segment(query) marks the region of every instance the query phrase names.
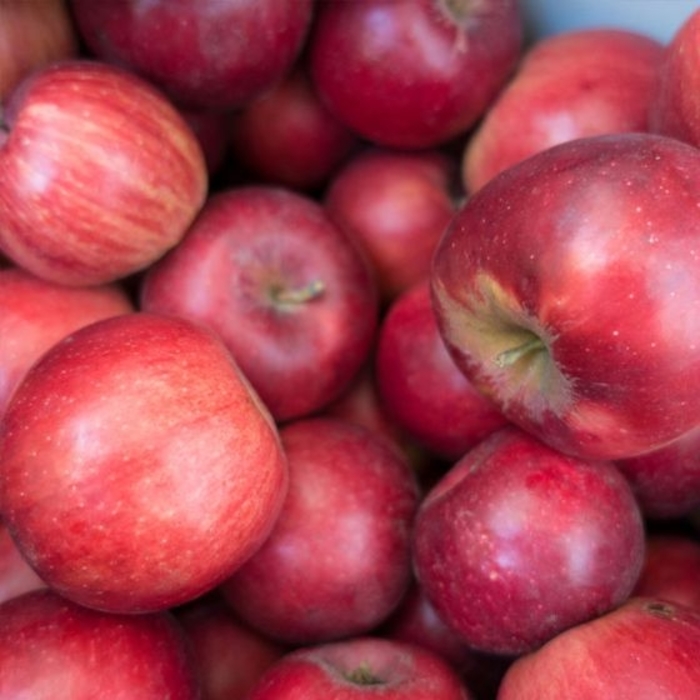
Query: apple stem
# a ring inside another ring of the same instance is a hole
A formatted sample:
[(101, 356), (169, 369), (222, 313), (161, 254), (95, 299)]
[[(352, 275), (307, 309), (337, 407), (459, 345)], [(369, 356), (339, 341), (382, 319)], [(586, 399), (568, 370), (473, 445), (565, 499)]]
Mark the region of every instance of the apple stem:
[(294, 304), (304, 303), (312, 300), (320, 296), (325, 290), (325, 286), (323, 282), (319, 280), (314, 280), (303, 287), (291, 289), (280, 286), (272, 290), (272, 295), (275, 301), (283, 303)]
[(498, 366), (502, 368), (511, 366), (530, 353), (541, 350), (545, 347), (543, 341), (539, 336), (533, 335), (520, 345), (501, 352), (496, 357), (495, 361)]

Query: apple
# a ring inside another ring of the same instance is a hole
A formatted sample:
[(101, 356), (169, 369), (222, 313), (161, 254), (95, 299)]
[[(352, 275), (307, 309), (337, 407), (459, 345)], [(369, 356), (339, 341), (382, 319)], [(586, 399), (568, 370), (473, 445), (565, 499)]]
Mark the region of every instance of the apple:
[(66, 0), (26, 0), (19, 2), (0, 2), (0, 103), (4, 103), (6, 99), (18, 83), (30, 73), (53, 62), (77, 57), (79, 50), (78, 36)]
[(389, 0), (356, 0), (352, 2), (327, 2), (317, 4), (314, 26), (307, 42), (310, 75), (321, 99), (338, 118), (364, 139), (379, 145), (403, 149), (432, 148), (466, 132), (479, 120), (515, 68), (523, 45), (523, 29), (518, 4), (515, 0), (420, 0), (408, 2)]
[(192, 600), (220, 583), (253, 554), (269, 534), (280, 511), (287, 489), (287, 465), (275, 424), (218, 337), (208, 329), (183, 319), (136, 312), (92, 323), (63, 338), (38, 360), (17, 388), (0, 422), (0, 512), (21, 553), (49, 587), (79, 604), (106, 611), (135, 613), (162, 610)]
[(314, 11), (314, 0), (239, 0), (232, 2), (217, 0), (122, 0), (118, 2), (95, 2), (91, 0), (69, 0), (81, 38), (93, 54), (103, 60), (122, 65), (145, 77), (167, 93), (177, 103), (187, 107), (226, 110), (238, 108), (282, 79), (293, 66), (305, 42)]
[(323, 197), (323, 203), (329, 215), (358, 245), (366, 254), (376, 274), (382, 299), (386, 305), (405, 289), (428, 276), (433, 253), (440, 238), (458, 207), (452, 192), (457, 163), (436, 148), (414, 153), (381, 148), (370, 148), (355, 154), (329, 181)]
[(413, 552), (415, 575), (436, 612), (471, 648), (492, 654), (517, 655), (533, 650), (564, 630), (605, 613), (628, 599), (643, 566), (645, 539), (644, 522), (629, 484), (612, 463), (587, 461), (554, 450), (524, 431), (510, 426), (492, 434), (458, 460), (422, 500), (414, 525)]
[(70, 287), (41, 279), (17, 266), (0, 267), (0, 336), (3, 340), (0, 346), (0, 417), (5, 409), (11, 394), (31, 365), (54, 344), (70, 333), (97, 320), (134, 311), (134, 305), (123, 288), (116, 284), (106, 284), (95, 287)]
[(590, 459), (621, 459), (658, 449), (696, 426), (700, 412), (700, 278), (696, 269), (700, 251), (697, 203), (700, 199), (700, 151), (675, 139), (647, 133), (626, 133), (581, 138), (551, 147), (507, 169), (471, 196), (457, 213), (436, 250), (431, 277), (433, 303), (440, 330), (457, 364), (478, 389), (491, 398), (508, 419), (560, 451)]
[(19, 551), (6, 527), (0, 521), (0, 604), (5, 601), (31, 590), (45, 587), (45, 584), (27, 562)]
[(200, 698), (199, 687), (186, 637), (180, 627), (169, 612), (136, 615), (110, 614), (85, 608), (70, 601), (47, 588), (26, 593), (0, 604), (0, 697), (7, 700), (51, 698), (55, 700), (92, 700), (97, 696), (135, 700), (196, 700)]
[(287, 700), (292, 697), (310, 700), (361, 700), (380, 696), (386, 700), (472, 700), (472, 695), (446, 661), (436, 654), (419, 646), (403, 642), (370, 636), (361, 636), (292, 650), (267, 670), (250, 693), (247, 700)]
[(700, 683), (700, 669), (697, 663), (697, 655), (700, 648), (700, 612), (657, 599), (635, 597), (614, 611), (562, 633), (534, 653), (522, 656), (509, 667), (499, 689), (497, 700), (598, 700), (602, 698), (667, 698), (675, 700), (696, 700)]
[(321, 205), (310, 197), (279, 186), (246, 185), (213, 192), (183, 242), (147, 270), (141, 287), (140, 309), (181, 316), (205, 324), (219, 334), (278, 423), (312, 414), (339, 396), (351, 382), (370, 354), (378, 323), (378, 303), (375, 285), (368, 265), (354, 245), (327, 216)]
[(431, 302), (429, 283), (427, 279), (415, 284), (394, 300), (383, 317), (378, 334), (375, 365), (376, 382), (380, 401), (389, 416), (418, 443), (445, 461), (453, 462), (488, 435), (509, 424), (501, 412), (493, 403), (473, 386), (451, 357), (440, 334)]
[(646, 130), (649, 109), (664, 49), (662, 42), (639, 32), (611, 27), (595, 27), (564, 32), (543, 38), (531, 45), (521, 61), (516, 72), (490, 107), (475, 132), (469, 136), (462, 158), (462, 180), (466, 192), (474, 192), (499, 172), (531, 155), (554, 145), (576, 138), (603, 134)]
[(0, 246), (11, 260), (40, 277), (63, 284), (85, 286), (111, 282), (145, 268), (180, 241), (207, 196), (208, 180), (203, 154), (195, 135), (174, 106), (149, 84), (126, 71), (94, 61), (80, 60), (54, 63), (26, 78), (12, 93), (0, 130)]
[(310, 79), (305, 63), (299, 63), (284, 79), (231, 115), (227, 132), (233, 160), (247, 171), (249, 180), (285, 186), (304, 191), (314, 191), (322, 187), (358, 146), (359, 141), (352, 131), (332, 115), (319, 98)]
[(223, 597), (240, 618), (269, 637), (291, 645), (319, 643), (370, 632), (397, 607), (411, 581), (411, 529), (420, 496), (416, 480), (408, 462), (399, 458), (395, 451), (368, 429), (339, 419), (316, 417), (292, 421), (280, 427), (280, 435), (289, 466), (289, 492), (274, 528), (259, 550), (220, 586)]

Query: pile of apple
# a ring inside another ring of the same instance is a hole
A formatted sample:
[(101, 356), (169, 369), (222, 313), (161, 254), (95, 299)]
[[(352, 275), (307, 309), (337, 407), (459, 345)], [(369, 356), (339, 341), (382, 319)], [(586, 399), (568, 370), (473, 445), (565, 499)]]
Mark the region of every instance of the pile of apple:
[(124, 700), (363, 700), (588, 700), (606, 698), (697, 700), (700, 690), (700, 9), (666, 42), (626, 29), (603, 26), (532, 40), (516, 0), (9, 0), (0, 8), (0, 700)]

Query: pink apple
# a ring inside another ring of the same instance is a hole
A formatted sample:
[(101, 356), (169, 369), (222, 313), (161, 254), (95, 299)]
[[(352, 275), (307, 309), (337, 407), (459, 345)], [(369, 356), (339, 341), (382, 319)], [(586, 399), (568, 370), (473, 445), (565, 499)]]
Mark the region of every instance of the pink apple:
[(205, 199), (208, 185), (205, 162), (198, 141), (183, 118), (164, 96), (131, 73), (98, 62), (82, 60), (55, 63), (27, 77), (12, 93), (0, 132), (0, 248), (20, 266), (45, 279), (71, 285), (93, 285), (113, 281), (147, 267), (180, 241)]
[(374, 637), (354, 637), (336, 642), (293, 650), (268, 669), (253, 689), (247, 700), (287, 700), (291, 698), (303, 698), (307, 700), (361, 700), (378, 697), (389, 700), (472, 700), (472, 695), (446, 661), (436, 654), (419, 646), (397, 641)]
[(683, 700), (697, 700), (700, 684), (700, 669), (696, 661), (700, 648), (700, 612), (653, 598), (633, 598), (621, 607), (592, 621), (573, 628), (559, 635), (536, 652), (524, 656), (514, 662), (506, 673), (499, 689), (497, 700), (599, 700), (603, 698), (645, 698)]
[(285, 424), (279, 431), (289, 464), (290, 480), (289, 492), (273, 531), (261, 548), (220, 586), (223, 596), (239, 617), (268, 636), (290, 644), (312, 644), (369, 632), (389, 615), (399, 603), (411, 580), (411, 529), (419, 498), (417, 483), (408, 463), (375, 434), (361, 426), (330, 418), (307, 418)]
[(18, 549), (4, 524), (0, 523), (0, 603), (28, 591), (46, 587), (45, 584), (27, 562)]
[(212, 108), (220, 111), (238, 108), (282, 79), (294, 64), (305, 42), (314, 9), (314, 0), (238, 0), (231, 2), (216, 0), (121, 0), (117, 2), (95, 2), (91, 0), (70, 0), (80, 35), (94, 55), (104, 60), (120, 64), (147, 78), (166, 92), (178, 103), (191, 108)]
[(474, 385), (493, 399), (508, 419), (557, 449), (586, 458), (619, 459), (654, 450), (694, 428), (700, 414), (700, 300), (698, 202), (700, 198), (700, 151), (675, 139), (643, 133), (626, 133), (577, 139), (542, 151), (501, 173), (469, 198), (452, 222), (436, 251), (431, 282), (438, 324), (453, 357)]
[(523, 34), (518, 5), (514, 0), (481, 0), (478, 4), (468, 0), (418, 0), (407, 2), (388, 0), (356, 0), (352, 2), (326, 2), (317, 5), (315, 25), (308, 41), (308, 49), (311, 75), (320, 97), (335, 115), (363, 138), (383, 146), (408, 149), (430, 148), (468, 131), (484, 113), (515, 67), (522, 47)]
[(102, 285), (98, 287), (70, 287), (41, 279), (20, 268), (11, 266), (0, 269), (0, 336), (2, 340), (0, 347), (0, 417), (3, 412), (13, 391), (31, 365), (54, 344), (70, 333), (94, 321), (134, 311), (134, 306), (124, 289), (116, 284)]
[(52, 591), (44, 589), (26, 593), (0, 605), (0, 697), (4, 700), (30, 699), (35, 700), (92, 700), (97, 697), (136, 700), (200, 700), (199, 686), (186, 636), (169, 612), (138, 615), (111, 614), (90, 610), (65, 599)]
[(254, 553), (271, 531), (287, 490), (287, 465), (273, 421), (217, 336), (208, 330), (186, 320), (143, 313), (133, 313), (95, 322), (60, 340), (31, 368), (15, 392), (0, 423), (0, 511), (19, 549), (44, 581), (66, 597), (93, 608), (118, 612), (139, 612), (163, 609), (189, 601), (215, 587)]
[(462, 162), (462, 177), (465, 190), (472, 193), (499, 172), (531, 155), (556, 144), (577, 138), (593, 135), (646, 130), (649, 108), (665, 45), (645, 34), (625, 29), (595, 27), (570, 31), (543, 38), (530, 46), (515, 74), (490, 107), (477, 129), (468, 139)]
[(450, 356), (438, 328), (431, 302), (428, 280), (424, 280), (403, 292), (390, 306), (380, 325), (376, 353), (376, 380), (380, 400), (389, 415), (418, 443), (444, 460), (454, 461), (492, 432), (507, 425), (508, 421), (492, 402), (474, 387)]
[(328, 217), (319, 204), (308, 196), (280, 187), (250, 185), (228, 189), (212, 194), (182, 244), (146, 272), (141, 291), (141, 309), (182, 316), (206, 324), (219, 334), (276, 420), (283, 421), (308, 415), (338, 397), (352, 381), (370, 353), (378, 322), (378, 301), (369, 267), (353, 244)]
[(443, 477), (422, 501), (414, 527), (414, 567), (419, 582), (438, 615), (474, 649), (495, 654), (516, 655), (535, 649), (565, 629), (605, 613), (625, 601), (636, 583), (643, 563), (645, 537), (643, 520), (629, 484), (610, 462), (589, 462), (560, 453), (517, 428), (509, 427), (496, 432), (467, 453)]
[(456, 164), (450, 157), (435, 149), (412, 153), (376, 148), (357, 153), (330, 180), (323, 199), (328, 214), (365, 252), (375, 271), (383, 301), (388, 303), (405, 289), (428, 276), (433, 253), (440, 238), (456, 210), (453, 189)]

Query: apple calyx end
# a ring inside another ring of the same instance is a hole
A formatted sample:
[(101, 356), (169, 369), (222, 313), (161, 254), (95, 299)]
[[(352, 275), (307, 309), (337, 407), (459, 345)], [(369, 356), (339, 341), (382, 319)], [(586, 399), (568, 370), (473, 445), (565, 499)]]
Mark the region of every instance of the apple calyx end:
[(319, 298), (325, 291), (325, 284), (320, 280), (313, 280), (309, 283), (299, 288), (288, 288), (281, 286), (274, 287), (271, 292), (271, 296), (276, 303), (294, 305), (305, 303)]
[(360, 665), (349, 671), (343, 674), (348, 681), (354, 684), (363, 686), (374, 685), (380, 685), (385, 683), (373, 673), (367, 663), (361, 663)]

